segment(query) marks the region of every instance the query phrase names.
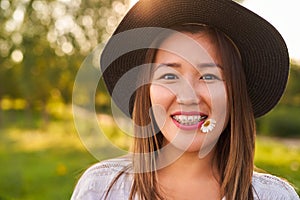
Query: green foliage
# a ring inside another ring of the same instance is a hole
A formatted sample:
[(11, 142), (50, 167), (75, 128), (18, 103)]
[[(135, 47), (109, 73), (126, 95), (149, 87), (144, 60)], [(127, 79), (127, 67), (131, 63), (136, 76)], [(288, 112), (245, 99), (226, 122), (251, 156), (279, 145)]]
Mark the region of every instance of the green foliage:
[(259, 134), (275, 136), (286, 137), (300, 137), (300, 88), (299, 79), (300, 81), (300, 66), (292, 62), (290, 74), (287, 87), (284, 95), (278, 105), (269, 113), (267, 115), (257, 119), (257, 126)]
[(296, 106), (300, 106), (300, 82), (299, 84), (300, 76), (300, 68), (299, 64), (292, 62), (290, 72), (288, 83), (286, 90), (282, 99), (280, 103), (283, 105)]
[(257, 120), (259, 134), (275, 136), (286, 137), (300, 137), (300, 116), (299, 118), (300, 110), (300, 105), (299, 107), (291, 106), (287, 106), (281, 105), (275, 109), (265, 116)]
[(123, 0), (115, 1), (109, 0), (97, 1), (93, 0), (77, 1), (48, 1), (30, 0), (26, 1), (12, 0), (0, 0), (0, 80), (5, 83), (5, 87), (0, 87), (0, 102), (3, 97), (25, 99), (27, 102), (27, 107), (31, 109), (42, 106), (46, 106), (49, 100), (52, 99), (54, 94), (60, 96), (64, 102), (71, 103), (72, 91), (75, 77), (78, 70), (86, 55), (90, 53), (97, 45), (105, 40), (112, 32), (115, 26), (122, 16), (127, 8)]

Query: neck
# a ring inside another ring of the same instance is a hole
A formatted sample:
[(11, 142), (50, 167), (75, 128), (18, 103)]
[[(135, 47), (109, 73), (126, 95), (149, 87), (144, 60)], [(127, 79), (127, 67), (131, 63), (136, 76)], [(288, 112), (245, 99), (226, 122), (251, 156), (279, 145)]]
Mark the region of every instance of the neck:
[(219, 179), (219, 174), (217, 169), (217, 165), (213, 158), (215, 151), (213, 150), (203, 158), (199, 158), (199, 152), (184, 152), (174, 147), (169, 149), (166, 151), (162, 151), (159, 156), (158, 163), (159, 168), (158, 173), (164, 176), (175, 177), (182, 180), (185, 179), (198, 178), (196, 179), (203, 178), (210, 178)]
[[(213, 158), (214, 156), (214, 149), (208, 154), (204, 157), (200, 159), (197, 152), (186, 152), (179, 154), (180, 151), (174, 147), (174, 149), (171, 154), (173, 157), (170, 163), (170, 153), (161, 152), (161, 154), (158, 160), (158, 163), (167, 163), (164, 161), (169, 161), (169, 165), (165, 166), (161, 165), (157, 173), (157, 179), (159, 186), (158, 186), (162, 195), (167, 199), (220, 199), (221, 194), (220, 189), (220, 177), (217, 169), (217, 165)], [(179, 156), (175, 159), (174, 155)]]

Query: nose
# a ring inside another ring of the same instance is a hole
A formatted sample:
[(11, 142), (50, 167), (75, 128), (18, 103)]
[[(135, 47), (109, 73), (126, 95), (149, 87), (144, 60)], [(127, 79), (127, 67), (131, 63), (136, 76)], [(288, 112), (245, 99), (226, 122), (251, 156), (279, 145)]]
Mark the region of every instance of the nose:
[(176, 98), (177, 103), (181, 104), (190, 105), (195, 104), (199, 104), (200, 100), (200, 98), (198, 94), (198, 92), (195, 87), (193, 87), (191, 83), (186, 82), (181, 84), (180, 88), (178, 88), (178, 91), (176, 95), (177, 100)]

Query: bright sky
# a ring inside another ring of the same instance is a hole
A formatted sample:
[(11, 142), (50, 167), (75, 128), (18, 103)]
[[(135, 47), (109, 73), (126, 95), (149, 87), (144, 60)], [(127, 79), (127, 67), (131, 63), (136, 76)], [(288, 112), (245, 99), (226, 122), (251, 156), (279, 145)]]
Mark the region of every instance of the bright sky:
[[(261, 16), (271, 23), (275, 27), (277, 28), (280, 33), (281, 33), (287, 44), (291, 58), (299, 62), (300, 62), (300, 27), (299, 22), (297, 22), (300, 18), (299, 5), (299, 0), (244, 0), (243, 5)], [(130, 0), (130, 4), (133, 5), (139, 0)]]
[(244, 0), (243, 5), (261, 16), (271, 23), (275, 27), (277, 28), (280, 33), (281, 33), (287, 44), (291, 58), (299, 62), (300, 62), (300, 24), (298, 20), (300, 19), (299, 5), (299, 1), (297, 0)]

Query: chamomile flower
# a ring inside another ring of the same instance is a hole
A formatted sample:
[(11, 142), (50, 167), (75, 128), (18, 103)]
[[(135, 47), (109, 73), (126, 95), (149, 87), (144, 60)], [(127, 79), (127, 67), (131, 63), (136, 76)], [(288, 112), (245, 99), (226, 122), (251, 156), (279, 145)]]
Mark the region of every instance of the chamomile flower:
[(203, 133), (207, 133), (213, 130), (215, 126), (216, 122), (214, 119), (208, 119), (202, 124), (201, 129), (201, 130)]

